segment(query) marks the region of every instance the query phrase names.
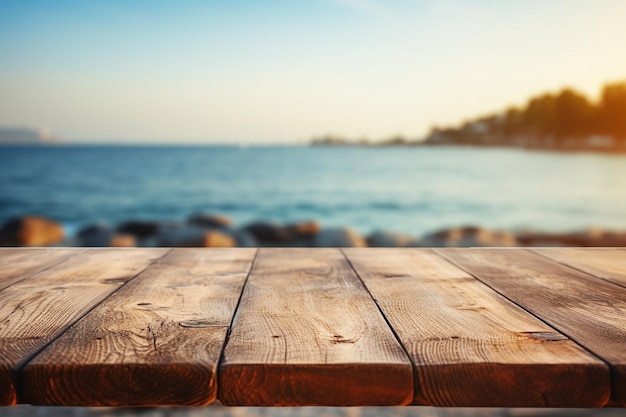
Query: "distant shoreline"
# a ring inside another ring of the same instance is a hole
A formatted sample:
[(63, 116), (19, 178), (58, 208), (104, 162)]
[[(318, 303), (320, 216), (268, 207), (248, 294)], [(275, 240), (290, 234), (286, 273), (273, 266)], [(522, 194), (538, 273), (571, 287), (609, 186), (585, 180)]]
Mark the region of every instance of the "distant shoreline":
[(134, 142), (127, 143), (119, 142), (72, 142), (68, 141), (55, 143), (35, 143), (31, 144), (21, 143), (0, 143), (0, 149), (19, 148), (31, 149), (48, 148), (62, 149), (67, 148), (187, 148), (231, 148), (244, 150), (248, 148), (361, 148), (365, 149), (396, 148), (456, 148), (479, 149), (515, 149), (529, 151), (538, 151), (564, 153), (588, 153), (626, 155), (626, 148), (612, 148), (594, 147), (588, 148), (580, 147), (521, 146), (517, 145), (497, 144), (490, 145), (480, 144), (446, 143), (447, 144), (418, 142), (396, 143), (392, 144), (376, 142), (365, 144), (355, 142), (333, 143), (264, 143), (242, 144), (208, 143), (156, 143)]
[(614, 154), (626, 154), (626, 146), (615, 147), (601, 146), (584, 146), (580, 144), (573, 144), (569, 146), (547, 146), (532, 142), (528, 144), (506, 143), (442, 143), (422, 141), (388, 142), (384, 141), (380, 142), (369, 142), (365, 143), (358, 141), (352, 141), (348, 140), (336, 142), (334, 141), (326, 142), (315, 139), (308, 145), (312, 147), (334, 147), (379, 148), (399, 147), (412, 148), (473, 148), (478, 149), (482, 148), (497, 149), (518, 149), (532, 151), (547, 151), (565, 153), (591, 153)]
[(400, 135), (395, 136), (379, 141), (370, 141), (366, 138), (352, 139), (331, 135), (315, 138), (310, 143), (315, 146), (443, 146), (510, 147), (515, 148), (580, 152), (626, 153), (626, 81), (607, 84), (603, 87), (599, 99), (595, 101), (572, 89), (566, 88), (556, 93), (547, 93), (531, 97), (524, 105), (517, 107), (510, 107), (504, 110), (480, 117), (467, 120), (456, 126), (440, 127), (433, 127), (425, 138), (410, 139)]
[(592, 153), (626, 155), (626, 144), (620, 147), (597, 145), (586, 146), (582, 141), (573, 142), (566, 146), (558, 146), (544, 145), (536, 140), (519, 140), (514, 143), (509, 143), (498, 141), (483, 143), (441, 142), (424, 140), (380, 141), (369, 141), (332, 138), (334, 139), (314, 139), (306, 143), (247, 143), (243, 144), (215, 143), (195, 143), (187, 142), (183, 143), (165, 142), (100, 142), (78, 141), (57, 141), (30, 143), (0, 142), (0, 149), (17, 148), (91, 148), (106, 147), (111, 148), (122, 147), (133, 148), (195, 148), (231, 148), (245, 150), (249, 148), (367, 148), (371, 149), (384, 148), (457, 148), (480, 149), (517, 149), (529, 151), (542, 151), (564, 153)]

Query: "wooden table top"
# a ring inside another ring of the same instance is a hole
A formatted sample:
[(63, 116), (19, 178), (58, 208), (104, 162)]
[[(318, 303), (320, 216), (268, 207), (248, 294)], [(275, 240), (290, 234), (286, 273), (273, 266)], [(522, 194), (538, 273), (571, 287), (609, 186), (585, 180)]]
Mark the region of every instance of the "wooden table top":
[(99, 249), (28, 249), (0, 248), (0, 404), (141, 406), (146, 405), (206, 405), (218, 399), (225, 405), (313, 405), (344, 406), (391, 405), (565, 407), (626, 406), (626, 249), (613, 249)]

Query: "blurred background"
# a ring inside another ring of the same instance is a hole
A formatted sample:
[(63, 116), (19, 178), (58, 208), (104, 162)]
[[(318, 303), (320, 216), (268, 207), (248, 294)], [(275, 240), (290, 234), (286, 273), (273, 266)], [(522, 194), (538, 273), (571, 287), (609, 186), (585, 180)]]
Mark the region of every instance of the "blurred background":
[[(626, 246), (626, 55), (622, 50), (626, 33), (624, 0), (436, 0), (179, 1), (0, 1), (0, 246), (311, 246), (439, 246)], [(492, 415), (560, 415), (561, 411), (487, 410), (442, 410), (410, 408), (401, 410), (333, 409), (279, 411), (302, 415)], [(1, 415), (102, 415), (113, 411), (18, 407), (0, 410)], [(276, 413), (270, 410), (212, 408), (208, 412), (227, 415)], [(146, 415), (186, 415), (190, 410), (143, 410)], [(579, 412), (614, 416), (617, 411)]]
[(491, 1), (487, 0), (376, 0), (244, 1), (125, 2), (117, 1), (1, 1), (0, 27), (0, 244), (7, 246), (569, 246), (626, 246), (626, 55), (619, 50), (620, 39), (626, 39), (626, 3), (620, 0)]

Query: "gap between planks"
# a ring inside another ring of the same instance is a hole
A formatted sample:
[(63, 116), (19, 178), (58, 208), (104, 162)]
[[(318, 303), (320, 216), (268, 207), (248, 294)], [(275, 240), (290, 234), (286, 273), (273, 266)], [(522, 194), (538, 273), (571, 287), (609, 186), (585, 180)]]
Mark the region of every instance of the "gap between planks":
[[(503, 250), (490, 248), (470, 251), (457, 249), (435, 249), (438, 253), (500, 294), (515, 303), (540, 320), (559, 331), (607, 364), (611, 373), (611, 396), (608, 406), (626, 406), (626, 351), (622, 348), (626, 343), (626, 323), (623, 319), (626, 308), (626, 292), (623, 287), (572, 267), (565, 265), (527, 249)], [(595, 248), (591, 251), (602, 251)]]
[[(394, 328), (391, 324), (388, 317), (384, 313), (375, 297), (371, 292), (344, 251), (342, 255), (352, 270), (356, 275), (379, 311), (393, 335), (406, 353), (406, 347), (402, 344), (400, 339)], [(234, 314), (231, 319), (225, 341), (222, 346), (220, 353), (219, 360), (218, 372), (221, 372), (223, 356), (227, 346), (235, 317), (239, 310), (245, 289), (248, 283), (253, 268), (251, 267), (246, 277), (237, 301)], [(72, 323), (62, 332), (49, 342), (46, 346), (50, 345), (73, 327), (86, 315), (112, 296), (112, 293), (93, 307), (79, 318)], [(543, 319), (509, 298), (474, 276), (475, 280), (486, 287), (508, 299), (514, 304), (524, 309), (530, 315), (546, 323)], [(127, 282), (122, 285), (125, 285), (150, 268), (148, 266), (136, 274)], [(438, 255), (442, 260), (453, 265), (451, 261)], [(416, 373), (415, 369), (415, 365), (411, 359), (410, 363), (413, 368), (413, 373)], [(252, 265), (253, 265), (259, 252), (256, 251)], [(46, 347), (39, 349), (39, 352), (43, 352)], [(113, 292), (116, 293), (122, 288), (120, 287)]]
[[(620, 248), (588, 248), (584, 249), (576, 248), (545, 248), (540, 250), (532, 248), (531, 252), (565, 266), (590, 275), (598, 279), (626, 288), (626, 260), (626, 249)], [(616, 263), (616, 259), (622, 261)]]
[(272, 249), (260, 250), (242, 295), (220, 365), (219, 393), (221, 402), (226, 405), (287, 406), (319, 405), (327, 406), (403, 405), (409, 402), (413, 394), (412, 371), (411, 363), (372, 299), (339, 249)]
[(24, 396), (29, 403), (41, 405), (126, 406), (182, 405), (206, 405), (214, 400), (217, 392), (216, 369), (236, 303), (256, 252), (254, 249), (175, 249), (137, 276), (133, 281), (98, 305), (24, 368)]
[(430, 250), (424, 249), (375, 249), (375, 257), (370, 249), (346, 249), (344, 252), (408, 352), (416, 370), (415, 395), (414, 404), (444, 406), (529, 406), (598, 407), (606, 403), (609, 394), (608, 369), (605, 364), (587, 351), (486, 285)]
[[(81, 254), (88, 253), (92, 249), (52, 249), (30, 248), (26, 249), (22, 248), (0, 248), (0, 262), (2, 265), (2, 269), (0, 273), (0, 291), (5, 289), (22, 281), (33, 275), (46, 271), (72, 258)], [(38, 258), (31, 264), (33, 255)]]
[[(13, 405), (18, 401), (21, 387), (21, 371), (25, 365), (104, 299), (127, 281), (132, 279), (163, 255), (167, 251), (158, 250), (138, 250), (134, 253), (141, 254), (138, 267), (136, 259), (132, 259), (128, 252), (118, 252), (124, 262), (117, 263), (105, 262), (103, 258), (117, 252), (108, 250), (77, 250), (83, 257), (70, 256), (62, 262), (33, 274), (22, 280), (0, 291), (0, 312), (3, 308), (12, 310), (0, 320), (0, 405)], [(86, 277), (83, 262), (94, 267), (101, 266)], [(55, 302), (54, 316), (48, 308), (51, 301)], [(14, 313), (17, 318), (8, 320)], [(99, 277), (94, 282), (93, 273)], [(69, 302), (73, 299), (78, 302)]]

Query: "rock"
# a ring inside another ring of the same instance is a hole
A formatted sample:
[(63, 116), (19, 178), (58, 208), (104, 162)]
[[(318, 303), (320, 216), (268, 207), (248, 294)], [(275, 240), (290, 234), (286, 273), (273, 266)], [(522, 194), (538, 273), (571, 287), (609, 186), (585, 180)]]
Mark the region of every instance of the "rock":
[(193, 226), (187, 226), (181, 228), (164, 231), (157, 236), (156, 246), (163, 247), (237, 247), (237, 241), (235, 237), (225, 232), (217, 230), (208, 230), (201, 227)]
[(426, 247), (505, 247), (518, 245), (518, 242), (512, 233), (501, 231), (493, 231), (476, 227), (471, 226), (467, 227), (442, 230), (425, 236), (419, 241), (419, 246)]
[(425, 247), (451, 247), (456, 245), (461, 236), (460, 229), (445, 229), (423, 236), (420, 241), (420, 246)]
[(185, 223), (179, 221), (165, 220), (167, 221), (162, 221), (154, 222), (157, 224), (158, 230), (159, 232), (172, 230), (179, 229), (183, 227), (185, 227)]
[(321, 229), (319, 222), (313, 220), (311, 221), (304, 221), (291, 224), (286, 227), (287, 229), (298, 237), (303, 238), (310, 238), (316, 235)]
[(367, 238), (367, 242), (368, 246), (373, 247), (406, 247), (414, 245), (416, 241), (415, 237), (408, 235), (382, 231), (375, 231)]
[(130, 234), (136, 237), (141, 238), (146, 238), (150, 236), (153, 236), (158, 234), (161, 228), (159, 223), (154, 221), (133, 220), (122, 223), (118, 226), (117, 231), (123, 234)]
[(134, 247), (138, 245), (137, 239), (132, 234), (120, 234), (115, 232), (109, 225), (98, 223), (85, 227), (79, 231), (76, 237), (76, 242), (79, 246), (86, 247)]
[(570, 233), (547, 233), (532, 231), (525, 231), (518, 234), (517, 239), (522, 246), (562, 246), (585, 247), (621, 247), (626, 246), (626, 233), (622, 232), (613, 232), (605, 231), (600, 228), (591, 228), (587, 230)]
[(61, 242), (64, 238), (64, 231), (62, 225), (51, 220), (35, 216), (23, 216), (8, 220), (0, 229), (0, 245), (9, 246), (49, 246)]
[(406, 244), (406, 247), (425, 247), (425, 245), (424, 245), (419, 237), (415, 237), (415, 238)]
[(361, 235), (352, 229), (344, 228), (331, 228), (327, 229), (322, 229), (313, 239), (312, 244), (316, 247), (366, 247), (367, 243)]
[(216, 230), (210, 230), (205, 233), (204, 243), (204, 247), (237, 247), (237, 241), (235, 237), (226, 233)]
[(136, 238), (137, 243), (137, 247), (148, 248), (152, 248), (159, 247), (159, 239), (157, 235), (153, 235), (155, 236), (151, 236), (144, 238)]
[(155, 246), (162, 247), (204, 247), (206, 230), (203, 228), (191, 226), (184, 227), (163, 231), (156, 236)]
[(460, 239), (457, 244), (458, 247), (505, 247), (516, 246), (517, 242), (512, 233), (504, 231), (492, 231), (485, 229), (472, 229), (468, 231), (462, 228), (462, 234)]
[(77, 245), (84, 247), (108, 247), (115, 233), (111, 227), (102, 223), (96, 223), (83, 228), (76, 234)]
[(218, 214), (206, 213), (198, 213), (191, 216), (187, 221), (188, 224), (198, 226), (210, 228), (227, 228), (232, 227), (233, 223), (232, 219), (226, 216)]
[(274, 222), (258, 221), (259, 222), (254, 222), (244, 227), (243, 230), (251, 234), (262, 244), (287, 244), (295, 240), (295, 234), (290, 230)]
[(572, 240), (572, 236), (568, 234), (554, 234), (530, 231), (526, 231), (517, 235), (516, 238), (521, 246), (549, 247), (552, 246), (585, 246), (583, 242), (577, 238)]
[(133, 247), (137, 246), (137, 242), (136, 238), (132, 235), (124, 234), (117, 234), (112, 236), (107, 246), (110, 247)]
[(258, 247), (259, 243), (255, 237), (250, 233), (244, 230), (232, 230), (232, 235), (235, 239), (238, 247)]
[(626, 247), (626, 232), (605, 232), (600, 236), (595, 239), (590, 241), (591, 244), (587, 246), (608, 247)]

